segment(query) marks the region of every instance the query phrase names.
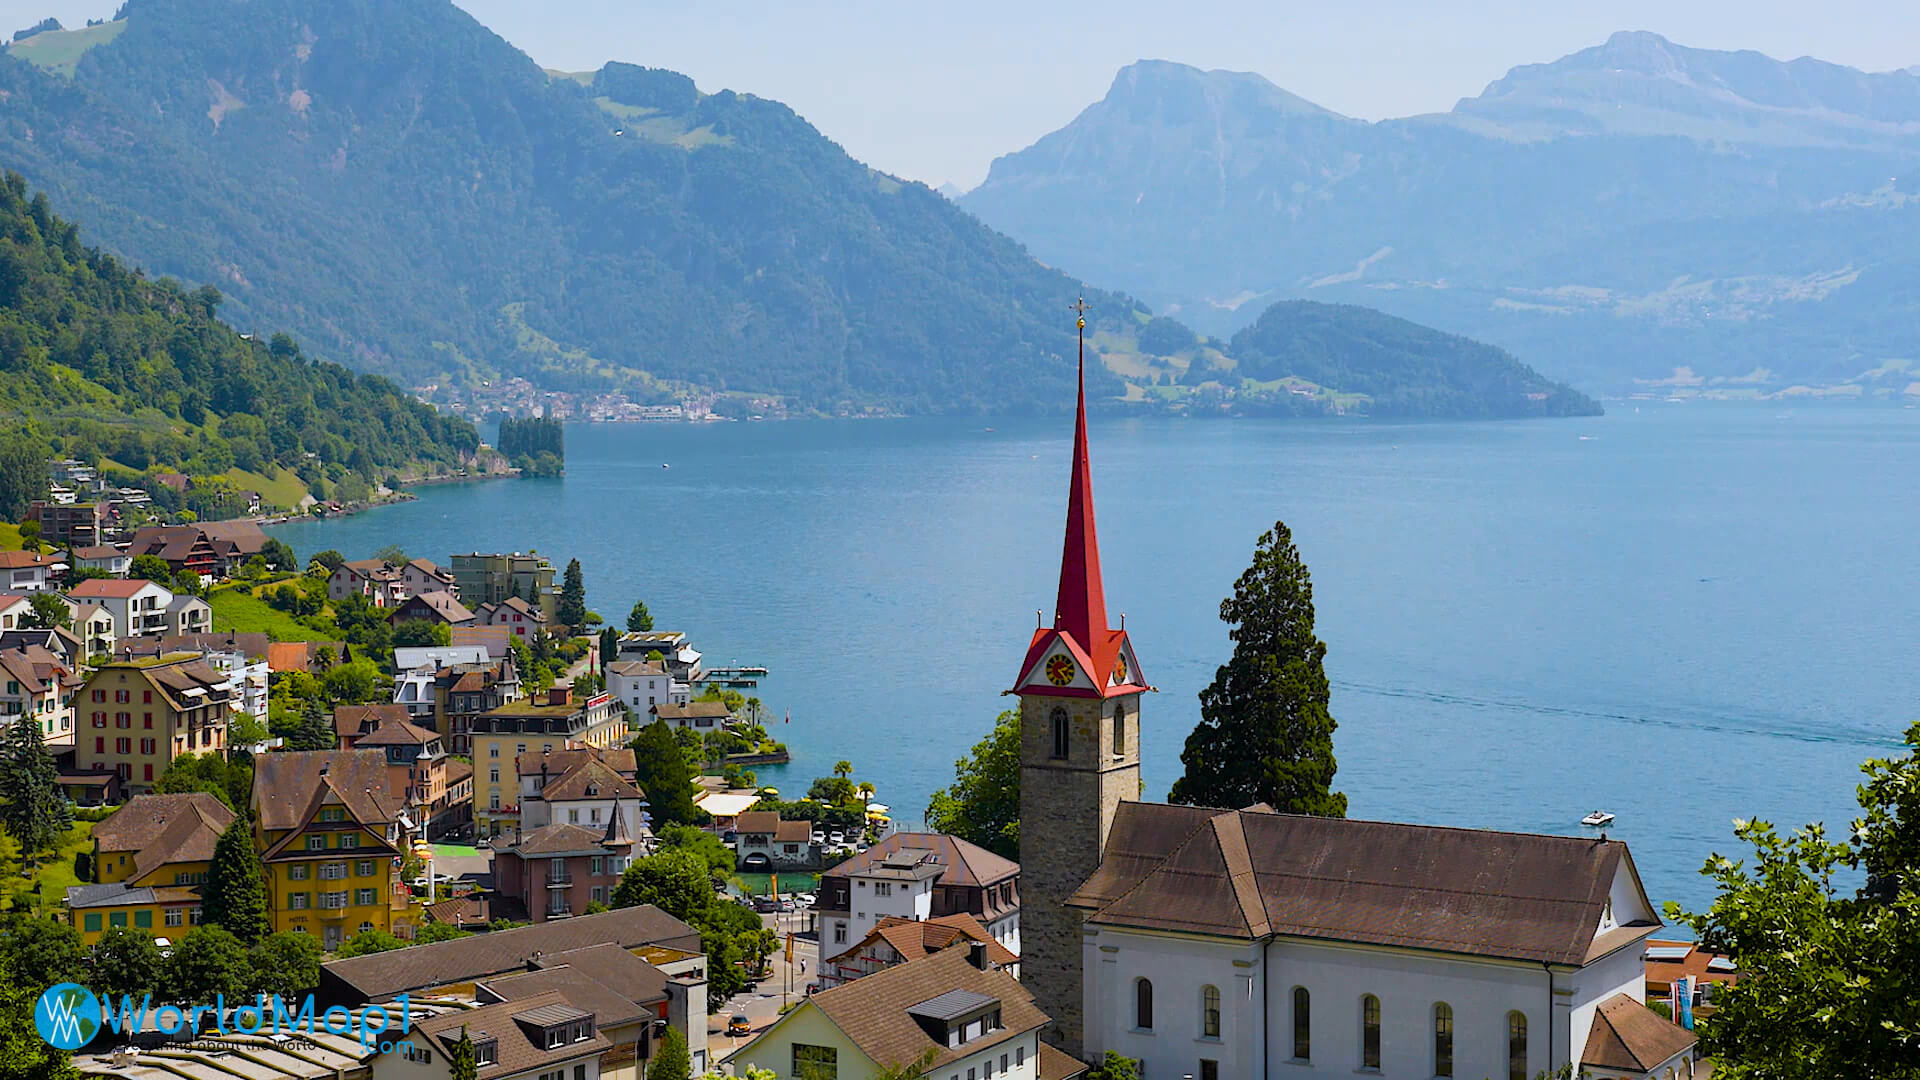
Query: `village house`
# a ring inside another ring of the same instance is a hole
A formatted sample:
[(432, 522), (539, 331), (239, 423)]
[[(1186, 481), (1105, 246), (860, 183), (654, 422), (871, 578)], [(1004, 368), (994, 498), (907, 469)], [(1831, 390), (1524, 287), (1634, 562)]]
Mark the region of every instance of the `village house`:
[(606, 683), (608, 691), (614, 695), (634, 718), (649, 717), (654, 706), (667, 703), (684, 704), (689, 700), (689, 689), (683, 684), (675, 684), (668, 674), (664, 663), (644, 660), (617, 660), (606, 665)]
[(626, 815), (625, 829), (643, 853), (651, 847), (644, 793), (634, 782), (634, 751), (623, 748), (595, 749), (534, 750), (519, 756), (516, 762), (520, 784), (520, 827), (523, 832), (556, 823), (575, 824), (597, 829), (605, 825), (616, 811)]
[(63, 581), (69, 565), (58, 556), (36, 552), (18, 551), (0, 551), (0, 592), (29, 593), (54, 589)]
[(211, 627), (211, 608), (204, 599), (184, 594), (178, 595), (160, 583), (139, 579), (92, 579), (75, 584), (67, 595), (77, 604), (103, 608), (113, 618), (115, 639), (149, 637), (210, 632)]
[(412, 595), (395, 606), (388, 622), (396, 625), (409, 621), (423, 621), (452, 627), (472, 625), (477, 617), (447, 591), (435, 591), (430, 593)]
[(43, 501), (35, 501), (30, 504), (26, 519), (41, 524), (41, 542), (60, 548), (88, 548), (100, 546), (109, 536), (111, 529), (106, 504), (90, 502), (61, 505)]
[(235, 521), (147, 527), (137, 530), (126, 547), (129, 559), (145, 555), (155, 556), (165, 561), (174, 573), (191, 572), (207, 579), (227, 577), (254, 556), (262, 554), (267, 537), (257, 526), (251, 522)]
[(457, 583), (452, 573), (423, 558), (413, 558), (398, 569), (407, 594), (414, 596), (430, 593), (442, 592), (457, 596)]
[[(592, 1012), (599, 1030), (612, 1044), (600, 1058), (601, 1080), (644, 1080), (646, 1069), (670, 1025), (684, 1031), (688, 1014), (685, 1009), (687, 980), (676, 980), (644, 959), (614, 944), (605, 944), (540, 958), (535, 970), (495, 977), (476, 985), (475, 997), (480, 1003), (524, 1001), (555, 990), (564, 993), (570, 1003)], [(700, 1031), (696, 1042), (688, 1047), (694, 1069), (704, 1070), (706, 1044), (703, 1017), (693, 1014)]]
[(371, 730), (357, 736), (352, 746), (357, 749), (380, 749), (386, 756), (391, 795), (410, 817), (402, 824), (410, 829), (430, 830), (429, 839), (448, 833), (471, 819), (471, 765), (448, 758), (438, 734), (408, 722), (404, 716), (384, 716)]
[(73, 631), (57, 627), (21, 627), (10, 629), (0, 629), (0, 651), (11, 651), (33, 646), (45, 649), (70, 668), (79, 671), (91, 657), (82, 641)]
[(960, 838), (944, 834), (896, 832), (820, 876), (818, 905), (822, 953), (829, 956), (865, 938), (882, 917), (925, 919), (961, 913), (972, 914), (994, 938), (1016, 955), (1021, 955), (1019, 878), (1021, 866)]
[(540, 610), (520, 597), (510, 597), (503, 601), (481, 605), (474, 614), (474, 622), (478, 625), (507, 628), (515, 637), (527, 638), (543, 628), (549, 617)]
[(595, 1014), (570, 1004), (567, 994), (555, 989), (521, 1001), (509, 1001), (469, 1010), (455, 1010), (416, 1021), (410, 1038), (396, 1041), (393, 1048), (371, 1059), (369, 1080), (414, 1080), (422, 1075), (422, 1065), (434, 1069), (427, 1076), (449, 1076), (448, 1060), (464, 1034), (472, 1042), (476, 1076), (492, 1080), (601, 1080), (600, 1058), (612, 1045), (597, 1029)]
[(159, 641), (158, 648), (161, 653), (199, 652), (209, 665), (228, 675), (228, 687), (235, 710), (244, 712), (264, 722), (267, 715), (270, 671), (268, 661), (270, 637), (267, 633), (202, 633), (165, 634)]
[(399, 803), (391, 797), (386, 753), (377, 749), (273, 752), (256, 757), (252, 799), (256, 842), (266, 869), (269, 915), (273, 930), (314, 934), (325, 951), (335, 951), (347, 938), (373, 929), (411, 938), (410, 895), (400, 880), (397, 863), (403, 853)]
[(148, 791), (176, 757), (186, 754), (225, 754), (227, 725), (232, 706), (228, 677), (191, 652), (108, 662), (93, 671), (75, 703), (75, 765), (78, 772), (115, 772), (130, 795)]
[(693, 648), (684, 632), (676, 631), (648, 631), (644, 632), (629, 632), (621, 636), (616, 645), (617, 660), (646, 660), (658, 653), (671, 679), (678, 683), (689, 685), (701, 681), (705, 671), (701, 665), (702, 655)]
[(652, 706), (650, 719), (664, 720), (672, 729), (688, 728), (701, 733), (717, 730), (735, 723), (735, 716), (724, 702), (711, 700), (697, 700), (685, 704), (663, 703)]
[(200, 922), (201, 893), (218, 840), (236, 816), (217, 797), (206, 793), (136, 796), (93, 827), (92, 872), (96, 883), (67, 887), (67, 906), (72, 927), (79, 932), (83, 946), (91, 946), (108, 929), (129, 928), (149, 933), (158, 938), (177, 939)]
[[(516, 787), (501, 778), (500, 766), (516, 761), (520, 755), (545, 749), (557, 750), (576, 745), (605, 749), (626, 741), (630, 732), (626, 719), (610, 694), (602, 693), (576, 703), (568, 686), (556, 686), (537, 700), (518, 701), (495, 708), (473, 719), (471, 734), (472, 759), (476, 768), (474, 818), (477, 835), (494, 836), (519, 828), (519, 810)], [(486, 770), (484, 783), (481, 778), (481, 769)]]
[(821, 865), (821, 846), (812, 840), (812, 823), (804, 820), (782, 820), (775, 811), (751, 811), (738, 814), (734, 821), (738, 836), (736, 848), (739, 869), (751, 872), (775, 872), (793, 870), (815, 870)]
[[(431, 689), (433, 707), (430, 724), (422, 719), (415, 702), (403, 701), (415, 723), (431, 727), (440, 734), (453, 754), (472, 755), (472, 733), (476, 721), (483, 715), (521, 700), (521, 684), (512, 657), (503, 657), (480, 663), (456, 663), (443, 666), (434, 671)], [(421, 691), (410, 674), (408, 682), (415, 685), (414, 694)], [(395, 692), (400, 694), (403, 686), (397, 682)]]
[(991, 936), (973, 916), (963, 913), (915, 921), (895, 916), (883, 917), (867, 936), (837, 955), (829, 956), (820, 963), (818, 983), (808, 991), (829, 989), (846, 982), (944, 950), (977, 942), (986, 945), (986, 960), (995, 970), (1005, 970), (1018, 977), (1018, 957)]
[(630, 815), (616, 805), (606, 823), (596, 828), (566, 823), (552, 823), (522, 830), (513, 842), (494, 845), (495, 887), (499, 900), (513, 900), (529, 921), (542, 922), (586, 913), (590, 904), (608, 904), (623, 872), (633, 859), (637, 841), (627, 825)]
[(113, 615), (107, 608), (96, 603), (75, 603), (73, 607), (71, 634), (77, 642), (82, 660), (97, 656), (104, 656), (112, 653), (116, 640), (116, 625)]
[(1070, 1080), (1086, 1073), (1085, 1065), (1042, 1042), (1039, 1035), (1050, 1019), (1034, 1005), (1032, 994), (1011, 974), (990, 964), (985, 943), (968, 943), (895, 966), (803, 999), (762, 1033), (727, 1059), (737, 1073), (748, 1067), (771, 1070), (779, 1077), (835, 1076), (839, 1080), (876, 1080), (883, 1072), (925, 1063), (918, 1074), (933, 1080), (994, 1077), (1000, 1080)]
[(410, 719), (407, 710), (397, 704), (367, 704), (363, 705), (335, 705), (332, 720), (337, 749), (353, 749), (361, 737), (371, 732), (383, 723), (395, 719), (404, 721)]
[(374, 607), (396, 607), (407, 599), (408, 593), (401, 572), (380, 559), (366, 559), (344, 562), (333, 571), (328, 580), (328, 597), (330, 602), (338, 603), (353, 595), (364, 596)]
[(43, 646), (27, 645), (20, 648), (0, 651), (0, 725), (11, 726), (24, 715), (31, 715), (40, 724), (44, 743), (56, 754), (72, 747), (75, 740), (73, 700), (86, 680), (74, 667)]
[(35, 622), (31, 602), (31, 595), (24, 593), (10, 593), (0, 592), (0, 632), (18, 629), (31, 628)]
[(554, 567), (545, 557), (533, 553), (491, 554), (454, 554), (447, 569), (456, 583), (456, 593), (464, 604), (477, 611), (485, 605), (498, 605), (513, 596), (530, 601), (546, 619), (557, 618), (558, 602)]
[(471, 646), (483, 648), (488, 659), (496, 661), (511, 657), (512, 632), (506, 627), (472, 625), (460, 627), (452, 627), (450, 631), (451, 645), (456, 646)]
[(111, 545), (86, 545), (72, 548), (69, 553), (69, 562), (73, 570), (90, 570), (102, 572), (116, 578), (124, 578), (130, 570), (132, 556), (122, 549)]

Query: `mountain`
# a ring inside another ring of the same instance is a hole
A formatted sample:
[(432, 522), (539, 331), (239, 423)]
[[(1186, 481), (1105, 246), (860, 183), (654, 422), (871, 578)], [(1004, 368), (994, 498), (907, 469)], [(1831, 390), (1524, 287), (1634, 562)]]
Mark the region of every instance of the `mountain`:
[(1448, 113), (1369, 123), (1322, 110), (1256, 76), (1147, 60), (1120, 71), (1106, 97), (1030, 147), (1002, 158), (960, 204), (1064, 270), (1114, 284), (1205, 332), (1224, 336), (1249, 323), (1273, 300), (1294, 297), (1362, 304), (1505, 347), (1536, 366), (1591, 390), (1755, 394), (1807, 385), (1847, 394), (1903, 394), (1920, 310), (1914, 295), (1920, 203), (1910, 167), (1920, 155), (1920, 77), (1909, 71), (1871, 74), (1821, 62), (1682, 48), (1649, 33), (1626, 33), (1553, 63), (1516, 68)]
[(16, 521), (30, 499), (45, 497), (49, 456), (71, 456), (108, 464), (108, 476), (131, 486), (150, 467), (177, 470), (196, 477), (195, 499), (216, 498), (221, 486), (200, 481), (224, 477), (230, 491), (250, 486), (289, 506), (306, 492), (358, 500), (391, 476), (449, 472), (472, 462), (480, 444), (476, 430), (464, 420), (441, 415), (385, 379), (306, 359), (285, 334), (262, 342), (239, 334), (214, 318), (222, 296), (208, 285), (190, 291), (172, 280), (151, 280), (81, 241), (79, 228), (55, 215), (45, 193), (31, 194), (23, 177), (9, 172), (0, 183), (0, 518)]
[[(219, 286), (238, 326), (291, 328), (321, 354), (417, 383), (524, 376), (546, 390), (623, 390), (644, 403), (701, 390), (775, 396), (798, 410), (934, 412), (1057, 406), (1072, 399), (1070, 303), (1086, 289), (928, 189), (867, 168), (780, 103), (725, 91), (703, 95), (685, 75), (620, 63), (589, 73), (550, 73), (445, 0), (131, 0), (113, 24), (33, 36), (0, 59), (0, 157), (73, 211), (103, 243), (158, 272)], [(1135, 306), (1125, 298), (1088, 290), (1103, 317), (1120, 319)], [(1096, 372), (1097, 389), (1118, 391), (1119, 381)]]

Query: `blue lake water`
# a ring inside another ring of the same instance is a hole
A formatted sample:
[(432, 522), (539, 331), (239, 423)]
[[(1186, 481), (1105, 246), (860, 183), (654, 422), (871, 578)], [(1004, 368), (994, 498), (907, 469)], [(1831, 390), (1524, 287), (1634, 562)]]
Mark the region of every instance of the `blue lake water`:
[[(1711, 893), (1696, 871), (1712, 850), (1733, 854), (1731, 818), (1848, 821), (1861, 760), (1894, 751), (1914, 712), (1912, 649), (1920, 632), (1920, 580), (1909, 560), (1920, 525), (1920, 411), (1627, 405), (1605, 418), (1527, 423), (1427, 424), (1093, 419), (1092, 454), (1108, 603), (1129, 629), (1151, 682), (1143, 720), (1147, 796), (1164, 797), (1198, 708), (1196, 695), (1228, 652), (1218, 607), (1263, 529), (1284, 518), (1310, 566), (1334, 696), (1339, 781), (1355, 817), (1570, 833), (1590, 808), (1613, 810), (1654, 899), (1703, 904)], [(304, 557), (326, 547), (360, 558), (389, 542), (442, 562), (454, 551), (531, 549), (584, 564), (591, 606), (616, 623), (643, 596), (661, 628), (686, 629), (711, 664), (755, 662), (773, 669), (759, 690), (795, 763), (760, 775), (793, 794), (846, 757), (902, 820), (913, 819), (1002, 707), (1039, 609), (1052, 604), (1065, 502), (1070, 421), (1057, 419), (569, 427), (567, 478), (434, 487), (406, 506), (274, 530)]]

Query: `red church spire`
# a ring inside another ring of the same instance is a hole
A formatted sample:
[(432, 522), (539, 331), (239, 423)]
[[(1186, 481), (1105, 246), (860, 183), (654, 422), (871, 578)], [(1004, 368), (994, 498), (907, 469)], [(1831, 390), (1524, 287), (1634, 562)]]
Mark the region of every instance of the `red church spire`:
[(1079, 386), (1067, 520), (1057, 598), (1055, 627), (1068, 633), (1083, 650), (1097, 649), (1095, 633), (1104, 639), (1108, 629), (1096, 532), (1089, 459), (1084, 378), (1084, 314), (1087, 308), (1082, 298), (1075, 305), (1079, 335)]

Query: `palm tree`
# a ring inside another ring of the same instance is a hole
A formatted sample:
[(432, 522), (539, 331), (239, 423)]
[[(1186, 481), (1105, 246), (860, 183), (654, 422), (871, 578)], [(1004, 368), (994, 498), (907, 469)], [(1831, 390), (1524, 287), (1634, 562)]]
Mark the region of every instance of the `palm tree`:
[(863, 811), (876, 792), (875, 786), (870, 782), (863, 782), (858, 785), (858, 791), (861, 797), (863, 806)]
[(750, 716), (755, 724), (759, 724), (761, 716), (762, 704), (761, 700), (756, 697), (748, 697), (745, 702), (746, 707)]
[(837, 777), (844, 779), (850, 775), (853, 767), (850, 761), (844, 760), (839, 760), (833, 767), (833, 771)]

